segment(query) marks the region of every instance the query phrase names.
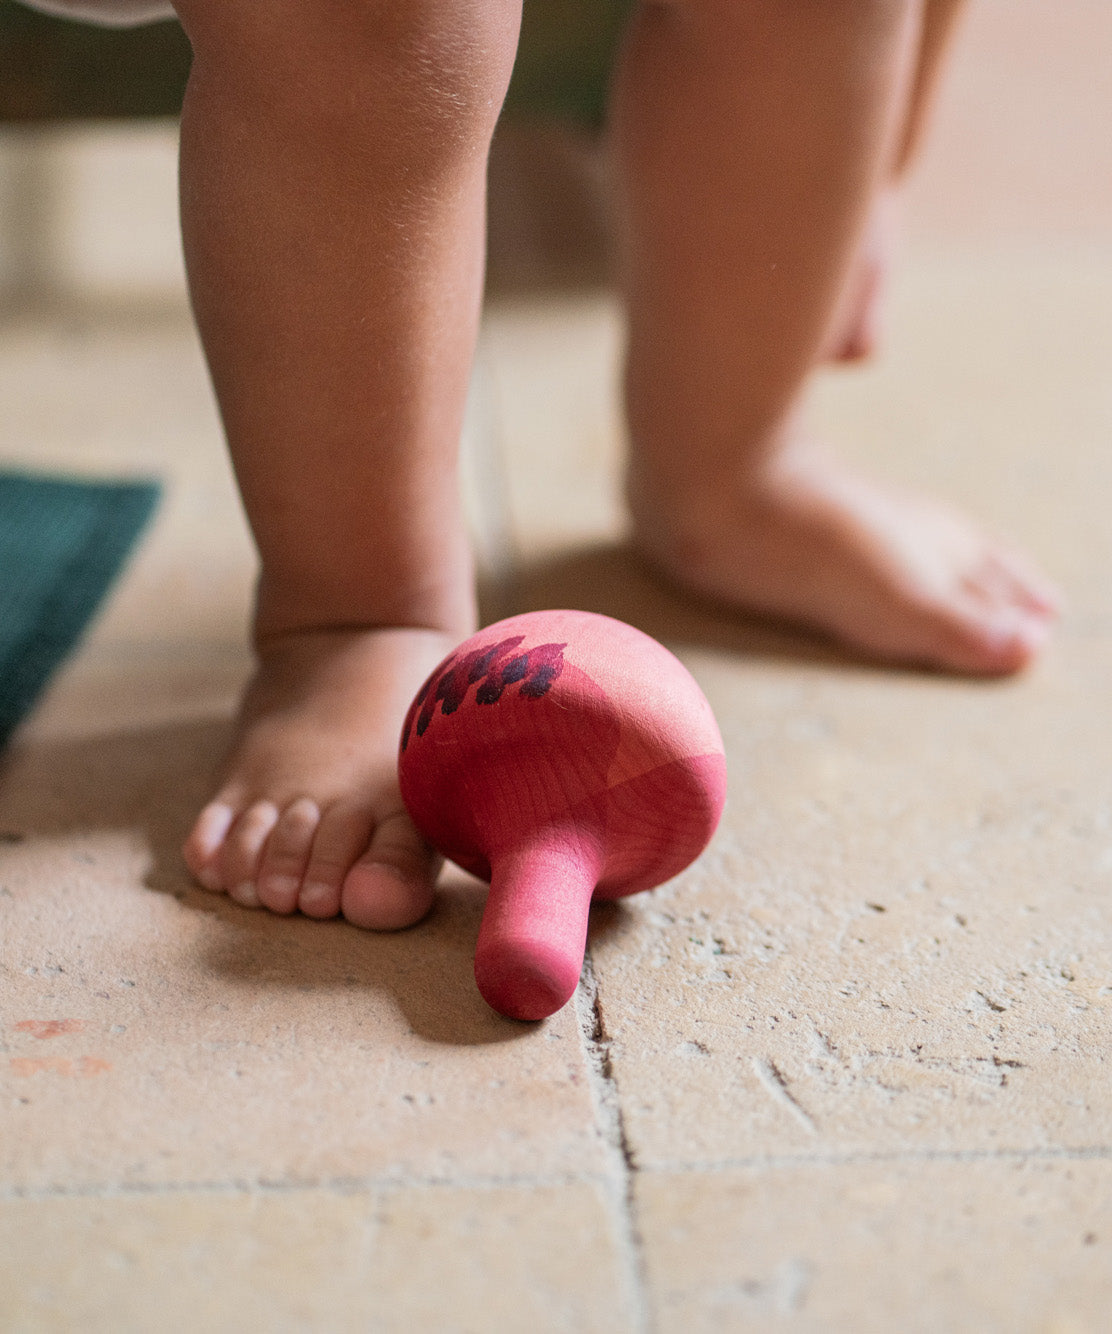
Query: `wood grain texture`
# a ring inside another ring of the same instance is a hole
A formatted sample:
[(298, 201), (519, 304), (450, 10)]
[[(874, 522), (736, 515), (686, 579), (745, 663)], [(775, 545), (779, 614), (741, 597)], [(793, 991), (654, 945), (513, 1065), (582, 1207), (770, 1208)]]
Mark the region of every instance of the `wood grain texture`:
[(615, 898), (654, 887), (675, 875), (699, 855), (716, 829), (725, 798), (726, 778), (722, 740), (709, 705), (685, 667), (662, 645), (630, 626), (602, 615), (573, 611), (545, 611), (516, 616), (487, 627), (462, 645), (433, 672), (412, 703), (401, 737), (399, 771), (403, 798), (421, 832), (443, 855), (492, 884), (476, 952), (476, 976), (481, 992), (496, 1009), (515, 1018), (541, 1019), (562, 1006), (574, 991), (582, 966), (591, 897)]

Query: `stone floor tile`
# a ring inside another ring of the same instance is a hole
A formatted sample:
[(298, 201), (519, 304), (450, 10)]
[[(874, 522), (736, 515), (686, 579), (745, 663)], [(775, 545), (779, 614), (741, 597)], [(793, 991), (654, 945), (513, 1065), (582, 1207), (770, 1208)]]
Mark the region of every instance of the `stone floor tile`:
[(344, 1331), (367, 1328), (381, 1295), (370, 1285), (368, 1272), (380, 1233), (378, 1197), (362, 1192), (297, 1191), (256, 1193), (179, 1191), (168, 1194), (0, 1201), (0, 1325), (16, 1334), (82, 1329), (94, 1334), (132, 1334), (153, 1329), (187, 1329), (215, 1333), (253, 1328), (286, 1331), (326, 1328)]
[(1098, 1334), (1107, 1327), (1112, 1219), (1112, 1163), (1102, 1160), (1006, 1159), (938, 1161), (855, 1161), (678, 1174), (649, 1172), (637, 1178), (636, 1207), (650, 1299), (660, 1334), (759, 1331), (937, 1334)]
[(609, 1205), (599, 1185), (585, 1182), (562, 1185), (474, 1188), (404, 1186), (391, 1190), (220, 1192), (0, 1201), (0, 1324), (13, 1334), (76, 1328), (95, 1334), (126, 1334), (158, 1328), (186, 1328), (212, 1334), (255, 1328), (281, 1333), (308, 1330), (391, 1332), (426, 1330), (516, 1334), (519, 1330), (621, 1332), (632, 1328), (629, 1268), (612, 1226)]
[[(621, 1220), (613, 1221), (614, 1202), (595, 1184), (470, 1191), (399, 1190), (386, 1198), (382, 1206), (383, 1234), (372, 1276), (382, 1292), (394, 1295), (384, 1329), (402, 1334), (416, 1329), (519, 1332), (525, 1330), (629, 1334), (640, 1328), (634, 1264)], [(414, 1256), (423, 1256), (424, 1283), (413, 1284)]]
[[(899, 299), (906, 328), (888, 361), (863, 375), (830, 376), (815, 407), (849, 457), (902, 481), (930, 487), (1015, 528), (1065, 582), (1070, 613), (1045, 662), (1019, 681), (990, 684), (876, 670), (805, 637), (681, 603), (641, 571), (601, 506), (585, 521), (574, 479), (613, 497), (617, 449), (599, 448), (587, 464), (544, 450), (508, 461), (525, 565), (515, 587), (521, 608), (570, 604), (621, 616), (676, 647), (704, 685), (723, 727), (731, 764), (731, 797), (721, 834), (704, 863), (655, 896), (596, 914), (593, 949), (607, 1034), (631, 1147), (642, 1164), (830, 1146), (1087, 1144), (1112, 1132), (1100, 1090), (1100, 1053), (1109, 1039), (1112, 938), (1105, 920), (1109, 741), (1099, 707), (1108, 673), (1107, 599), (1106, 440), (1112, 417), (1107, 376), (1096, 373), (1109, 346), (1112, 268), (1108, 252), (1027, 247), (1024, 261), (977, 262), (966, 252), (919, 252)], [(617, 345), (605, 310), (581, 306), (576, 317), (595, 332), (594, 385), (572, 387), (597, 437), (608, 438), (599, 409)], [(534, 378), (518, 377), (521, 421), (556, 391), (554, 362), (535, 356)], [(536, 311), (530, 336), (542, 346), (548, 312)]]
[[(1022, 256), (985, 263), (962, 251), (917, 252), (899, 298), (905, 330), (889, 359), (862, 375), (832, 375), (817, 394), (816, 413), (848, 456), (894, 479), (931, 488), (1016, 531), (1066, 584), (1069, 614), (1044, 663), (1016, 682), (980, 683), (874, 669), (804, 636), (686, 604), (654, 583), (622, 544), (614, 502), (619, 453), (602, 404), (618, 350), (611, 312), (580, 303), (569, 322), (596, 351), (560, 403), (565, 414), (583, 413), (579, 436), (606, 442), (584, 458), (523, 447), (507, 461), (523, 567), (514, 587), (519, 608), (577, 605), (630, 620), (679, 651), (706, 689), (724, 730), (731, 767), (731, 798), (717, 843), (699, 866), (653, 896), (596, 913), (592, 943), (604, 1021), (631, 1149), (641, 1165), (837, 1147), (1085, 1145), (1112, 1135), (1112, 1115), (1101, 1096), (1101, 1053), (1112, 1036), (1112, 936), (1106, 920), (1110, 739), (1099, 707), (1109, 669), (1107, 451), (1098, 447), (1112, 426), (1108, 376), (1097, 373), (1109, 347), (1112, 257), (1106, 250), (1026, 247)], [(519, 317), (509, 356), (532, 339), (534, 374), (515, 376), (519, 422), (557, 393), (558, 353), (569, 326), (542, 310)], [(557, 356), (537, 356), (547, 337)]]
[(187, 725), (34, 747), (8, 767), (0, 816), (0, 980), (0, 1180), (17, 1189), (364, 1178), (547, 1175), (597, 1171), (604, 1158), (579, 1031), (572, 1007), (541, 1027), (500, 1019), (479, 998), (470, 967), (483, 896), (480, 886), (460, 878), (446, 886), (432, 918), (410, 931), (389, 935), (244, 911), (224, 898), (189, 888), (175, 849), (200, 784), (188, 761), (208, 747), (202, 727)]
[(739, 662), (711, 650), (680, 647), (721, 719), (732, 780), (726, 813), (712, 848), (695, 867), (647, 897), (620, 904), (599, 919), (592, 948), (604, 1027), (631, 1151), (641, 1167), (779, 1154), (1112, 1144), (1103, 1055), (1112, 1040), (1112, 930), (1107, 911), (1112, 822), (1107, 730), (1092, 710), (1112, 663), (1112, 645), (1061, 647), (1053, 662), (1024, 681), (996, 686), (785, 660)]
[[(0, 1175), (8, 1186), (42, 1189), (63, 1186), (389, 1177), (410, 1171), (436, 1177), (568, 1174), (596, 1170), (603, 1158), (580, 1033), (571, 1008), (539, 1029), (499, 1019), (478, 996), (470, 966), (485, 892), (476, 882), (449, 875), (433, 917), (412, 930), (388, 935), (248, 911), (190, 886), (178, 850), (229, 736), (226, 717), (212, 714), (220, 690), (234, 691), (237, 664), (210, 655), (171, 668), (169, 654), (124, 652), (117, 658), (84, 654), (45, 710), (57, 726), (31, 725), (5, 758), (0, 789)], [(90, 712), (67, 729), (61, 725), (83, 705)]]

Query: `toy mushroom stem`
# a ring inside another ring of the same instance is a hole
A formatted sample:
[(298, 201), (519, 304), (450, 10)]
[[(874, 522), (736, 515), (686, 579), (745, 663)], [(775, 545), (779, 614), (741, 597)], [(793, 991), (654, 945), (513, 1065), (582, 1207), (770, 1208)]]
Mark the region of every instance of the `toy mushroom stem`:
[(545, 828), (530, 842), (491, 859), (491, 886), (476, 947), (475, 974), (479, 990), (488, 1003), (505, 1016), (522, 1020), (540, 1020), (562, 1007), (575, 991), (584, 961), (590, 902), (601, 872), (603, 849), (578, 826)]

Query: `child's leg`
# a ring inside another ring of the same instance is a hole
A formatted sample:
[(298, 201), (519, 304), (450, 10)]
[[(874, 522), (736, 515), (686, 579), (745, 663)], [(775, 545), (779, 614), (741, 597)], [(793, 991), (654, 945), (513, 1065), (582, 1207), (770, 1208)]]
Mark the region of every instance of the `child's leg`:
[(897, 152), (916, 69), (923, 6), (910, 0), (746, 0), (664, 0), (643, 5), (632, 25), (617, 80), (613, 122), (623, 185), (630, 325), (626, 395), (633, 450), (629, 486), (637, 539), (644, 551), (685, 586), (743, 607), (812, 624), (877, 657), (984, 673), (1011, 672), (1029, 659), (1047, 633), (1053, 596), (1022, 561), (946, 510), (867, 483), (837, 466), (805, 440), (798, 422), (801, 391), (823, 348), (874, 201)]
[(925, 134), (926, 126), (934, 105), (942, 73), (958, 22), (967, 5), (967, 0), (923, 0), (923, 7), (916, 69), (906, 111), (897, 141), (892, 174), (897, 181), (903, 177), (917, 155)]
[(902, 188), (910, 166), (917, 156), (933, 106), (946, 56), (966, 0), (925, 0), (916, 67), (902, 126), (894, 146), (894, 155), (885, 186), (878, 191), (832, 321), (822, 359), (840, 362), (857, 362), (873, 354), (881, 338), (888, 275), (898, 235)]
[(474, 627), (471, 564), (457, 498), (457, 447), (481, 297), (486, 156), (516, 47), (520, 0), (266, 0), (179, 0), (179, 13), (195, 52), (182, 123), (182, 227), (194, 305), (261, 564), (255, 627), (259, 666), (245, 698), (237, 739), (215, 798), (201, 813), (184, 852), (200, 882), (246, 903), (387, 927), (413, 922), (430, 905), (435, 863), (404, 813), (396, 783), (396, 745), (408, 698), (447, 649)]

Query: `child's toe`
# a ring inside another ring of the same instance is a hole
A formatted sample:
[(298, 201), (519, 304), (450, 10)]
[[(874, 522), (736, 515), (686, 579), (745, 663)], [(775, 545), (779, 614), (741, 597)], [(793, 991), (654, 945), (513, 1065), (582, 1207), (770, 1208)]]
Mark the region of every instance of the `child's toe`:
[(402, 810), (388, 815), (379, 822), (367, 851), (352, 867), (343, 883), (342, 908), (345, 918), (356, 925), (373, 930), (395, 930), (410, 926), (425, 916), (431, 908), (440, 859), (421, 837), (408, 815)]
[(224, 840), (237, 815), (235, 808), (224, 801), (213, 801), (203, 808), (182, 847), (182, 855), (188, 869), (201, 886), (213, 892), (221, 892), (225, 889), (220, 872), (219, 857)]
[(250, 907), (260, 906), (256, 887), (260, 863), (266, 842), (279, 817), (278, 807), (272, 801), (257, 801), (252, 804), (235, 820), (224, 839), (219, 859), (221, 879), (230, 897), (243, 906)]
[(257, 879), (257, 898), (271, 911), (284, 914), (292, 913), (298, 906), (299, 895), (309, 860), (314, 837), (322, 817), (316, 803), (307, 798), (299, 798), (284, 809), (267, 840)]
[(321, 918), (336, 916), (340, 910), (342, 882), (350, 867), (367, 846), (373, 824), (372, 815), (366, 808), (337, 804), (330, 807), (323, 813), (313, 841), (298, 900), (300, 912), (312, 917)]
[(1061, 596), (1058, 590), (1040, 570), (1020, 552), (1009, 549), (1002, 549), (992, 553), (990, 558), (1000, 573), (1000, 577), (1006, 582), (1010, 597), (1014, 604), (1048, 618), (1056, 617), (1061, 611)]
[(1048, 629), (1040, 619), (1016, 607), (1004, 604), (989, 608), (964, 606), (952, 610), (949, 627), (953, 656), (949, 665), (958, 670), (983, 675), (1006, 675), (1021, 670), (1034, 658), (1046, 640)]

